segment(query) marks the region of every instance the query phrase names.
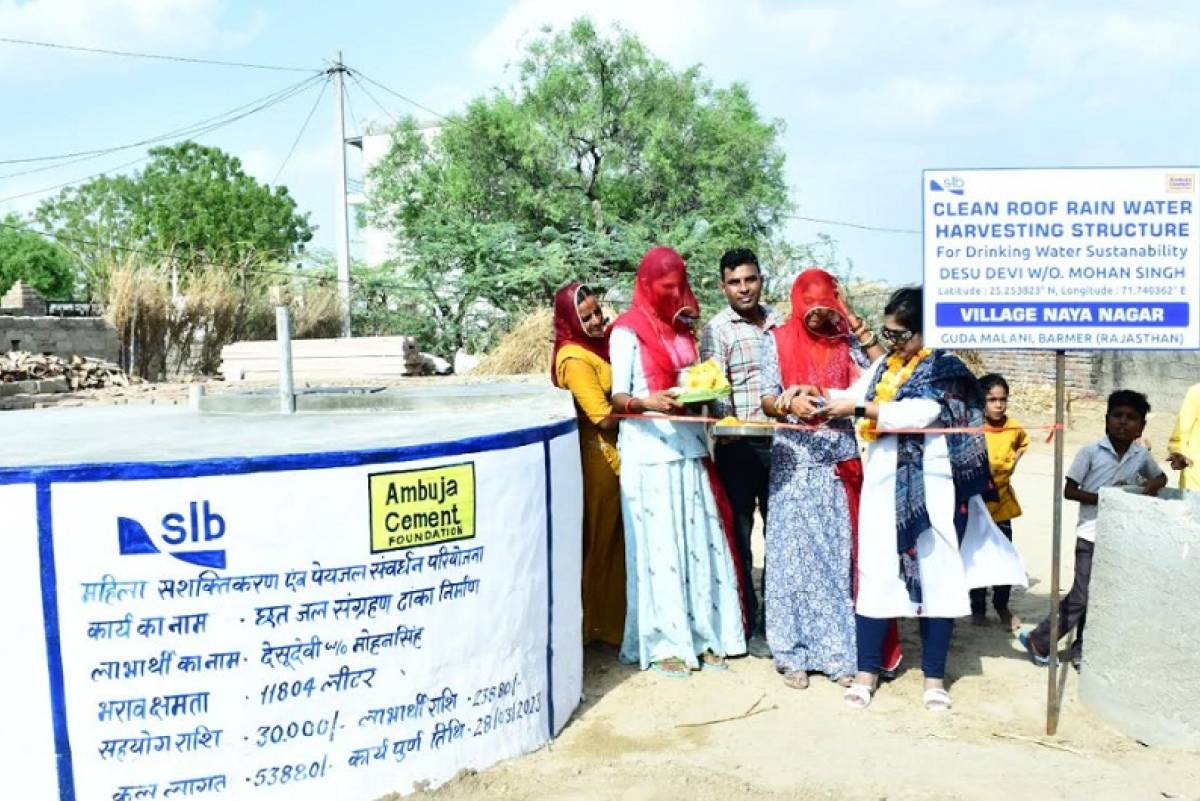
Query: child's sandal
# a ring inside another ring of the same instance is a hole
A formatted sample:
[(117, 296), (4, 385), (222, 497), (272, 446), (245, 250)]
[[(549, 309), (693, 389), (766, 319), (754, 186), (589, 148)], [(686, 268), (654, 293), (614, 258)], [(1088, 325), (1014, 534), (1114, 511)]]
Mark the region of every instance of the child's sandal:
[(952, 702), (949, 694), (944, 688), (927, 688), (923, 694), (923, 701), (925, 708), (929, 711), (937, 713), (941, 713), (949, 711), (952, 707)]
[(870, 685), (855, 683), (851, 683), (846, 689), (843, 695), (843, 700), (846, 705), (856, 709), (865, 709), (870, 705), (873, 698), (874, 690)]

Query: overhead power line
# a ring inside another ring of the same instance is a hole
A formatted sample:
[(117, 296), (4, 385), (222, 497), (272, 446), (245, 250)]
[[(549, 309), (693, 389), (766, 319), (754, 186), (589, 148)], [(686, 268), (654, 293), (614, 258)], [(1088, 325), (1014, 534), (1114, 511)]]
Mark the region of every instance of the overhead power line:
[(417, 101), (398, 92), (386, 86), (363, 72), (352, 67), (348, 67), (349, 71), (353, 74), (357, 74), (367, 81), (382, 90), (415, 107), (435, 116), (440, 119), (444, 120), (448, 119), (446, 116)]
[[(303, 92), (323, 80), (323, 76), (318, 75), (287, 88), (213, 118), (214, 122), (206, 121), (177, 131), (172, 134), (157, 137), (152, 141), (163, 141), (173, 138), (192, 138), (204, 135), (279, 104)], [(54, 185), (27, 191), (1, 198), (0, 203), (3, 203), (53, 191), (96, 178), (113, 171), (135, 165), (150, 158), (148, 154), (99, 172), (58, 183)], [(80, 158), (75, 161), (91, 160), (107, 154), (107, 152)], [(108, 152), (112, 152), (128, 149), (133, 146), (121, 146)]]
[(324, 70), (291, 66), (261, 64), (188, 57), (89, 47), (50, 42), (28, 40), (8, 37), (0, 37), (0, 42), (4, 43), (113, 56), (168, 61), (224, 67), (279, 71), (318, 73)]
[(292, 143), (285, 157), (281, 163), (271, 182), (272, 185), (277, 184), (278, 180), (294, 153), (319, 105), (329, 84), (329, 79), (327, 76), (308, 114), (305, 118), (300, 129)]
[[(349, 72), (351, 77), (358, 89), (364, 93), (387, 117), (397, 124), (400, 122), (399, 118), (378, 100), (366, 87), (355, 73)], [(349, 97), (348, 91), (346, 96)]]
[[(415, 100), (388, 87), (356, 68), (348, 67), (347, 71), (359, 89), (382, 111), (394, 121), (399, 122), (398, 118), (363, 84), (363, 80), (415, 107), (435, 116), (442, 120), (448, 120), (446, 116)], [(875, 232), (911, 235), (918, 235), (922, 232), (915, 229), (870, 225), (854, 222), (797, 215), (787, 215), (788, 218), (809, 222)]]
[(356, 134), (361, 136), (365, 132), (359, 120), (351, 101), (351, 93), (345, 90), (344, 96), (346, 107), (349, 113), (354, 126), (353, 130)]
[[(16, 231), (35, 234), (55, 241), (79, 244), (137, 255), (142, 255), (165, 259), (175, 258), (178, 254), (147, 248), (125, 246), (41, 230), (24, 225), (19, 225), (0, 220), (0, 226)], [(336, 276), (317, 275), (300, 271), (273, 270), (266, 268), (257, 268), (246, 271), (248, 275), (275, 276), (315, 281), (324, 284), (337, 284), (341, 282)], [(413, 291), (429, 291), (428, 287), (388, 282), (371, 281), (363, 282), (353, 278), (349, 283), (353, 285), (366, 285), (374, 288)], [(875, 297), (890, 296), (895, 290), (891, 288), (865, 291), (856, 291), (852, 286), (849, 290), (850, 297), (857, 300)], [(600, 286), (605, 282), (590, 280), (585, 283), (591, 286)]]
[(787, 218), (822, 224), (853, 228), (863, 230), (889, 233), (908, 234), (920, 235), (921, 231), (914, 229), (887, 227), (867, 225), (852, 222), (796, 215), (785, 215)]
[(282, 100), (302, 91), (322, 80), (323, 75), (316, 75), (255, 99), (214, 116), (189, 125), (147, 138), (125, 144), (58, 154), (0, 160), (0, 164), (16, 164), (58, 161), (63, 163), (0, 175), (0, 179), (9, 178), (57, 168), (66, 164), (79, 162), (121, 151), (145, 146), (187, 134), (195, 129), (203, 128), (249, 109), (252, 114), (255, 106), (278, 99)]
[(112, 166), (104, 171), (81, 177), (72, 179), (56, 184), (0, 198), (0, 204), (58, 190), (102, 176), (114, 171), (121, 170), (136, 165), (149, 159), (149, 155), (144, 155), (135, 159)]
[[(46, 231), (23, 225), (19, 225), (0, 220), (0, 226), (16, 231), (35, 234), (59, 242), (78, 244), (126, 253), (133, 255), (140, 255), (163, 259), (174, 259), (180, 254), (148, 248), (126, 246)], [(300, 271), (274, 270), (266, 268), (257, 268), (245, 271), (247, 275), (267, 275), (301, 279), (333, 284), (341, 283), (336, 276), (317, 275)], [(371, 286), (386, 289), (425, 291), (425, 287), (387, 282), (366, 282)], [(361, 283), (352, 279), (351, 284)]]

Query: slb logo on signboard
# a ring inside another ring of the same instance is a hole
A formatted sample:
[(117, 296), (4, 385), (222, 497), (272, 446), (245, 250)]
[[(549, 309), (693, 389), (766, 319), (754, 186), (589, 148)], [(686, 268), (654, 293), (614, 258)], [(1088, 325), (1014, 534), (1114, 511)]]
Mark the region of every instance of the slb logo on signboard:
[(931, 191), (946, 191), (956, 195), (963, 195), (965, 191), (965, 183), (963, 179), (956, 175), (950, 175), (939, 179), (930, 178), (929, 187)]
[(371, 552), (377, 553), (471, 538), (475, 537), (475, 479), (473, 462), (438, 467), (370, 474), (368, 478), (369, 489)]
[(208, 500), (190, 502), (186, 510), (166, 514), (161, 520), (161, 531), (152, 534), (137, 520), (126, 517), (117, 517), (118, 529), (119, 551), (121, 555), (166, 553), (181, 561), (206, 567), (222, 569), (226, 567), (226, 550), (207, 547), (196, 547), (202, 544), (206, 546), (224, 537), (226, 530), (226, 523), (223, 516), (215, 512)]

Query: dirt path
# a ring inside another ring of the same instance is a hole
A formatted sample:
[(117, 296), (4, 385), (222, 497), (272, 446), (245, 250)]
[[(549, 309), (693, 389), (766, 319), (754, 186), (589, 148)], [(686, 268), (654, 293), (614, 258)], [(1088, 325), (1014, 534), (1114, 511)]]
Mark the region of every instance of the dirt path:
[[(427, 795), (439, 801), (491, 798), (515, 801), (650, 801), (660, 799), (834, 799), (838, 801), (1073, 799), (1108, 801), (1200, 799), (1200, 754), (1144, 747), (1103, 724), (1077, 701), (1077, 674), (1070, 673), (1058, 737), (1043, 736), (1047, 672), (1030, 664), (1016, 642), (996, 624), (981, 629), (964, 622), (957, 627), (950, 663), (954, 712), (934, 717), (920, 707), (921, 674), (911, 669), (882, 689), (869, 711), (857, 713), (842, 706), (840, 689), (819, 677), (802, 693), (784, 687), (766, 660), (740, 659), (725, 673), (701, 673), (681, 682), (619, 665), (610, 651), (588, 651), (585, 701), (562, 735), (547, 748), (478, 775), (464, 776)], [(1032, 624), (1046, 611), (1049, 588), (1052, 450), (1041, 434), (1020, 468), (1016, 485), (1027, 514), (1016, 525), (1016, 539), (1033, 579), (1028, 591), (1015, 593), (1014, 610)], [(1103, 411), (1088, 415), (1068, 436), (1068, 459), (1081, 444), (1099, 435)], [(1156, 454), (1161, 457), (1172, 420), (1159, 414), (1148, 431)], [(1068, 508), (1062, 581), (1069, 583), (1074, 509)], [(914, 625), (902, 630), (910, 667), (920, 656)], [(731, 722), (680, 727), (743, 714), (757, 703), (757, 714)]]

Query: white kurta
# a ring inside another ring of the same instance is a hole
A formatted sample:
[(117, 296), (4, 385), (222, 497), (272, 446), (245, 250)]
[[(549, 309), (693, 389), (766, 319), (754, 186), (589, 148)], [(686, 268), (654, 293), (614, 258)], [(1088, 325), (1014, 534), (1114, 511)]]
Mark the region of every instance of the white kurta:
[[(1026, 574), (1017, 551), (994, 524), (980, 495), (970, 498), (967, 529), (960, 549), (954, 523), (955, 496), (947, 438), (940, 434), (926, 435), (923, 464), (926, 501), (931, 527), (918, 535), (916, 544), (924, 603), (912, 604), (900, 572), (896, 541), (895, 487), (897, 464), (897, 437), (882, 435), (882, 431), (931, 427), (936, 422), (941, 406), (933, 400), (908, 399), (881, 403), (877, 425), (882, 436), (868, 445), (860, 510), (858, 562), (859, 591), (856, 606), (857, 613), (872, 618), (915, 617), (957, 617), (970, 614), (969, 589), (998, 585), (1027, 586)], [(874, 365), (849, 389), (830, 393), (863, 403), (872, 378), (878, 369)]]

